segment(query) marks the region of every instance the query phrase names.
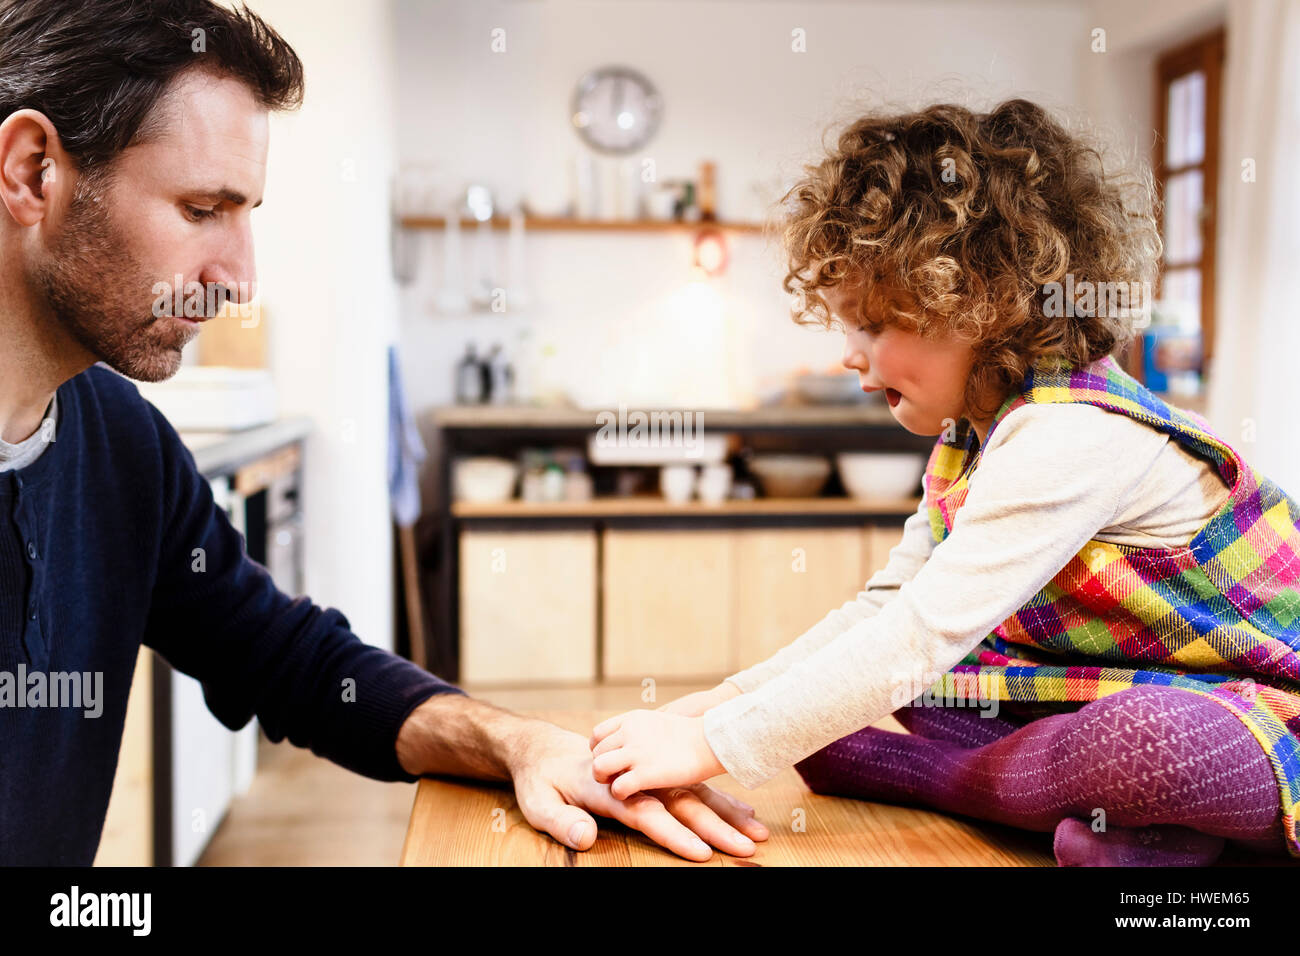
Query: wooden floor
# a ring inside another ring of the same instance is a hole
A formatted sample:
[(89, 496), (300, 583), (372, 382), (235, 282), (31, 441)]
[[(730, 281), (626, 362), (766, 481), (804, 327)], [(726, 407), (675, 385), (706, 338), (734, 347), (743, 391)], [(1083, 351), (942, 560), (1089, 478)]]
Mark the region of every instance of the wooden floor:
[[(417, 785), (378, 782), (353, 773), (290, 744), (273, 744), (261, 739), (258, 770), (250, 792), (236, 800), (198, 864), (209, 866), (395, 866), (401, 856)], [(515, 711), (630, 709), (649, 705), (640, 700), (641, 687), (629, 686), (500, 690), (466, 687), (475, 696)], [(991, 831), (1003, 843), (1027, 842), (1019, 847), (1029, 865), (1051, 864), (1051, 837), (987, 825), (975, 820), (962, 823)], [(1286, 865), (1289, 861), (1264, 858), (1228, 848), (1218, 865)], [(660, 703), (702, 688), (701, 686), (659, 686)], [(900, 807), (891, 814), (916, 814), (917, 826), (933, 822), (934, 814)]]

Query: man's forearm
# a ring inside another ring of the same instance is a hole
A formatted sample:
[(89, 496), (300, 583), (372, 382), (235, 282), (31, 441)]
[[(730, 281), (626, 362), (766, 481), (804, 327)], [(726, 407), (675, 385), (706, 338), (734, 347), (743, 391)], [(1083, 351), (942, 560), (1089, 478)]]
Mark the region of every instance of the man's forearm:
[(414, 709), (400, 728), (396, 744), (397, 757), (403, 768), (412, 775), (445, 774), (488, 780), (510, 780), (512, 769), (531, 738), (538, 722), (460, 694), (436, 694)]

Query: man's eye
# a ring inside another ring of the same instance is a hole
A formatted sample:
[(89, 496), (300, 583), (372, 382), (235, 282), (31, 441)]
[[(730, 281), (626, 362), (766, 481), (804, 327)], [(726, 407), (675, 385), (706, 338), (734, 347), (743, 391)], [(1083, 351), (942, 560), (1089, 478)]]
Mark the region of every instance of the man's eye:
[(207, 209), (186, 205), (185, 209), (188, 217), (193, 221), (199, 221), (207, 219), (214, 218), (216, 214), (215, 208), (211, 209)]

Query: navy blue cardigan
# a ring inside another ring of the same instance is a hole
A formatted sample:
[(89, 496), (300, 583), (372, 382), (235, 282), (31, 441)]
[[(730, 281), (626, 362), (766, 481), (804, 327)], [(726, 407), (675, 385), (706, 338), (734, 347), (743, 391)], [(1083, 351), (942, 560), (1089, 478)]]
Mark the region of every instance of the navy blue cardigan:
[[(208, 707), (225, 726), (238, 730), (255, 715), (272, 741), (289, 741), (363, 775), (384, 781), (412, 780), (395, 758), (395, 736), (410, 711), (436, 692), (462, 692), (409, 662), (359, 640), (340, 611), (280, 592), (265, 569), (247, 556), (242, 537), (233, 529), (173, 428), (130, 380), (98, 364), (59, 386), (56, 439), (34, 463), (16, 472), (0, 473), (0, 864), (91, 864), (98, 845), (116, 768), (130, 686), (141, 642), (159, 652), (173, 667), (201, 681)], [(71, 695), (70, 674), (103, 682), (98, 716)]]

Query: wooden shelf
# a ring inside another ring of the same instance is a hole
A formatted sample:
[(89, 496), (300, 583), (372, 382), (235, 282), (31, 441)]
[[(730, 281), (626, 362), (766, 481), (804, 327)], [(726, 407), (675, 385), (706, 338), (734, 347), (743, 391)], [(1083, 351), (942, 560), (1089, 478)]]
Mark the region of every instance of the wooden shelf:
[(798, 498), (758, 498), (747, 500), (728, 500), (715, 506), (696, 501), (679, 504), (652, 495), (625, 497), (601, 497), (585, 501), (561, 502), (529, 502), (517, 499), (490, 503), (455, 501), (450, 510), (456, 518), (505, 518), (647, 516), (722, 516), (771, 515), (912, 514), (920, 504), (921, 498), (901, 499), (895, 498), (859, 499), (844, 497)]
[[(529, 217), (524, 220), (525, 229), (532, 231), (649, 232), (695, 232), (705, 229), (714, 229), (731, 233), (760, 233), (764, 227), (761, 223), (664, 221), (660, 220), (584, 220), (560, 217)], [(409, 229), (443, 229), (447, 221), (440, 217), (409, 216), (399, 219), (401, 227)], [(510, 220), (506, 218), (494, 218), (489, 222), (494, 230), (509, 229)], [(471, 219), (461, 219), (461, 229), (477, 229), (478, 221)]]
[[(906, 449), (928, 454), (934, 440), (906, 434), (889, 410), (879, 392), (864, 401), (842, 405), (779, 405), (745, 409), (708, 408), (688, 409), (657, 406), (638, 410), (648, 415), (692, 412), (704, 434), (722, 431), (746, 431), (770, 429), (792, 429), (797, 430), (878, 428), (902, 434)], [(556, 406), (504, 405), (450, 405), (429, 407), (420, 416), (435, 428), (478, 432), (485, 429), (519, 431), (546, 429), (598, 430), (607, 420), (599, 416), (615, 411)]]

